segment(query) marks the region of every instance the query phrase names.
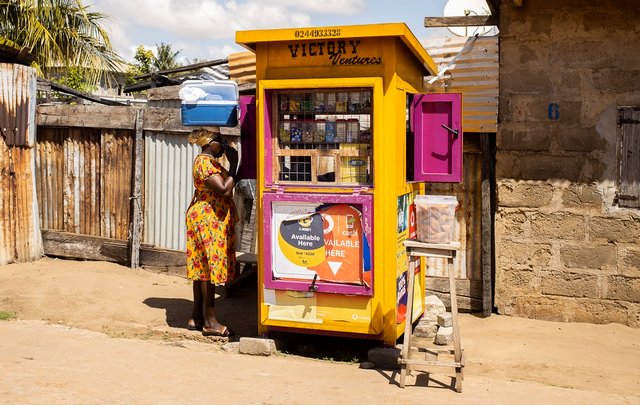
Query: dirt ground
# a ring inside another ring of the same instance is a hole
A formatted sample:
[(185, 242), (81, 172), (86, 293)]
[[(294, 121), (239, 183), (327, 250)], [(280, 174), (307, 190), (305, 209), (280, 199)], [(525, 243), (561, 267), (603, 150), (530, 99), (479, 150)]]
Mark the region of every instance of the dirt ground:
[[(184, 328), (191, 309), (190, 285), (183, 277), (142, 270), (132, 270), (112, 263), (69, 261), (47, 258), (34, 263), (14, 264), (0, 267), (0, 314), (14, 313), (16, 318), (0, 322), (0, 403), (15, 404), (71, 403), (86, 404), (191, 404), (196, 403), (245, 404), (396, 403), (501, 404), (640, 404), (640, 330), (616, 324), (604, 325), (557, 323), (494, 315), (486, 319), (463, 313), (461, 317), (461, 336), (467, 360), (462, 394), (449, 389), (451, 372), (445, 369), (429, 374), (417, 372), (404, 390), (397, 386), (399, 375), (394, 371), (361, 369), (358, 361), (372, 342), (292, 335), (281, 337), (292, 349), (272, 357), (252, 357), (222, 350), (226, 341), (216, 341)], [(235, 329), (238, 337), (256, 335), (256, 286), (250, 281), (228, 298), (219, 298), (217, 305), (221, 320)], [(299, 352), (306, 347), (305, 356), (290, 354)]]

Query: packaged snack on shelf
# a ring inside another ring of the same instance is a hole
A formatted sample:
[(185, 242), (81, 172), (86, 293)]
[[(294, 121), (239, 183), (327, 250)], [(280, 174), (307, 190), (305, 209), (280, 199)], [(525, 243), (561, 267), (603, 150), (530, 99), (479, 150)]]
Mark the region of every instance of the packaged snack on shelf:
[(285, 112), (289, 111), (289, 98), (287, 94), (281, 94), (279, 97), (280, 102), (279, 103), (281, 112)]
[(359, 131), (360, 133), (359, 125), (359, 121), (356, 119), (348, 119), (347, 121), (346, 142), (358, 142), (359, 140)]
[(336, 122), (334, 121), (326, 121), (325, 124), (325, 140), (327, 143), (331, 143), (336, 142)]
[(313, 134), (313, 141), (314, 143), (318, 143), (325, 142), (325, 131), (326, 123), (324, 119), (318, 119), (314, 121), (315, 128), (315, 132)]
[(363, 91), (361, 94), (361, 106), (362, 112), (366, 113), (370, 113), (371, 111), (371, 91)]
[(302, 125), (302, 121), (291, 121), (291, 142), (293, 142), (297, 143), (302, 142), (302, 131), (303, 133)]
[(359, 140), (361, 142), (367, 142), (367, 143), (371, 141), (371, 135), (370, 128), (362, 128), (360, 129)]
[(310, 94), (304, 94), (301, 100), (300, 107), (300, 111), (305, 112), (310, 112), (313, 110), (313, 106), (312, 95)]
[(316, 113), (321, 113), (325, 112), (325, 93), (323, 93), (317, 92), (319, 93), (314, 93), (313, 100), (313, 111)]
[(289, 111), (294, 112), (299, 112), (300, 110), (300, 105), (301, 101), (299, 95), (291, 95), (289, 98)]
[(310, 120), (306, 120), (302, 121), (302, 142), (307, 143), (311, 143), (313, 142), (314, 134), (316, 127), (314, 121)]
[(335, 112), (336, 108), (336, 93), (330, 92), (332, 93), (326, 93), (325, 110), (325, 112)]
[(337, 119), (336, 122), (336, 131), (335, 142), (341, 143), (346, 141), (347, 124), (347, 120), (343, 119)]
[(281, 120), (278, 136), (281, 142), (287, 143), (291, 142), (291, 127), (290, 120)]
[(415, 200), (417, 223), (417, 234), (418, 240), (428, 243), (445, 244), (450, 243), (453, 237), (455, 222), (455, 209), (458, 203), (456, 196), (424, 195), (417, 195)]
[(348, 93), (346, 92), (338, 92), (337, 94), (336, 107), (336, 112), (342, 113), (346, 113), (347, 111), (347, 107)]
[(361, 111), (360, 92), (356, 91), (357, 92), (351, 92), (350, 91), (348, 100), (347, 109), (349, 113), (358, 113)]

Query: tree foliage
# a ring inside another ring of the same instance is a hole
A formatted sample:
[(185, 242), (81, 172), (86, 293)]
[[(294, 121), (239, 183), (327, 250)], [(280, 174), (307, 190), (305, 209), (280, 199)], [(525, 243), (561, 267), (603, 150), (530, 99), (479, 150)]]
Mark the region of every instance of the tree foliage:
[(160, 43), (160, 45), (156, 44), (156, 55), (151, 50), (147, 49), (142, 45), (139, 45), (134, 56), (135, 63), (129, 69), (126, 76), (127, 84), (131, 84), (135, 82), (135, 77), (141, 75), (147, 74), (151, 72), (172, 69), (182, 65), (177, 61), (177, 57), (181, 51), (173, 51), (171, 44)]
[(151, 73), (152, 69), (152, 65), (154, 60), (154, 56), (152, 50), (146, 49), (143, 45), (139, 45), (136, 50), (134, 57), (135, 63), (130, 66), (126, 74), (126, 81), (127, 85), (132, 84), (136, 81), (135, 77), (141, 75)]
[(177, 60), (177, 57), (181, 51), (173, 51), (171, 44), (166, 44), (161, 42), (159, 46), (156, 42), (156, 55), (153, 62), (153, 65), (156, 70), (166, 70), (175, 68), (180, 66), (180, 64)]
[(89, 85), (95, 85), (103, 78), (109, 80), (113, 79), (113, 73), (119, 71), (119, 64), (123, 61), (117, 54), (111, 44), (109, 37), (102, 24), (106, 18), (104, 14), (90, 11), (88, 6), (84, 6), (81, 0), (0, 0), (0, 36), (9, 39), (19, 46), (27, 49), (36, 56), (35, 64), (40, 74), (47, 78), (49, 69), (60, 67), (77, 67)]

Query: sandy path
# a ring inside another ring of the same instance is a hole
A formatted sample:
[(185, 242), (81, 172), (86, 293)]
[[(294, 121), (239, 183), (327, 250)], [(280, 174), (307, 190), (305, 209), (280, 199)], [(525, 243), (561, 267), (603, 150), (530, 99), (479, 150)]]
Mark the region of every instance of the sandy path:
[[(221, 346), (183, 328), (191, 307), (189, 286), (183, 278), (143, 271), (134, 271), (115, 264), (44, 259), (35, 263), (0, 266), (0, 311), (17, 312), (19, 321), (0, 321), (0, 403), (248, 403), (286, 404), (343, 403), (416, 403), (420, 401), (446, 401), (451, 404), (640, 404), (640, 330), (617, 325), (567, 324), (498, 316), (485, 319), (466, 314), (461, 317), (461, 334), (467, 357), (462, 395), (438, 385), (449, 382), (445, 374), (434, 375), (429, 387), (410, 386), (403, 390), (395, 386), (398, 376), (389, 371), (359, 369), (357, 364), (338, 363), (288, 356), (261, 358), (222, 352)], [(255, 336), (255, 288), (246, 288), (231, 298), (218, 300), (221, 317), (243, 336)], [(418, 384), (424, 384), (427, 374), (418, 374)]]

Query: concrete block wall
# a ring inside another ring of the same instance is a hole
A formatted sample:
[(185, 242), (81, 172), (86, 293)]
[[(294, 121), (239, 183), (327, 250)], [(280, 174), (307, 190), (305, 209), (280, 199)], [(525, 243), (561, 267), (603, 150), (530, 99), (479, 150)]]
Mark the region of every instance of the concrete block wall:
[(496, 162), (496, 179), (497, 183), (495, 303), (499, 313), (548, 320), (601, 323), (616, 322), (640, 328), (640, 211), (615, 206), (617, 158), (616, 153), (617, 106), (640, 105), (640, 54), (637, 50), (640, 36), (640, 2), (633, 0), (525, 0), (523, 7), (516, 7), (512, 1), (502, 1), (500, 36), (500, 104)]

